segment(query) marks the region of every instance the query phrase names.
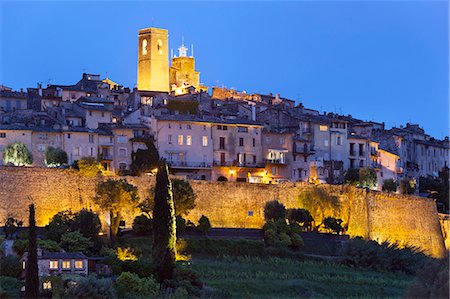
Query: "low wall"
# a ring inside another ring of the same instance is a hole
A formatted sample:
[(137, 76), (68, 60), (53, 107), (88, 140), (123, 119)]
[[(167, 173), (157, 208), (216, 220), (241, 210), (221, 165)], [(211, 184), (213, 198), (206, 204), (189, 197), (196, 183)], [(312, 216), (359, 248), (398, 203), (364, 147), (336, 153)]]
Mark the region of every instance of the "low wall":
[[(445, 254), (444, 240), (438, 215), (434, 201), (430, 199), (377, 192), (369, 192), (349, 186), (322, 185), (317, 187), (306, 183), (289, 183), (277, 185), (268, 185), (228, 182), (190, 181), (197, 196), (196, 208), (190, 212), (187, 218), (196, 223), (202, 214), (207, 215), (214, 227), (260, 228), (264, 223), (263, 211), (264, 203), (277, 198), (288, 208), (306, 207), (312, 214), (318, 224), (324, 217), (333, 216), (343, 219), (349, 235), (380, 241), (388, 240), (402, 244), (419, 247), (432, 256), (440, 257)], [(56, 169), (0, 167), (0, 222), (4, 223), (8, 215), (27, 221), (27, 206), (32, 201), (36, 204), (36, 225), (45, 226), (51, 217), (59, 211), (69, 209), (76, 211), (84, 207), (90, 208), (101, 213), (103, 222), (107, 221), (106, 214), (101, 212), (92, 200), (99, 178), (82, 177), (73, 171)], [(128, 181), (138, 186), (141, 199), (147, 197), (149, 188), (155, 184), (154, 177), (143, 176), (141, 177), (127, 177)], [(133, 218), (139, 211), (125, 211), (126, 225), (131, 225)]]

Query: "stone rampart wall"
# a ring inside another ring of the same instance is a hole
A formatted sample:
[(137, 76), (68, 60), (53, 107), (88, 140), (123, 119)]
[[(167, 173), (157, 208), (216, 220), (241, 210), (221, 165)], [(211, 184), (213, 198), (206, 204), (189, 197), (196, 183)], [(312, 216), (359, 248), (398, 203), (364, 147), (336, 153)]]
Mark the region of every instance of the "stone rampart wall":
[[(190, 181), (197, 196), (196, 208), (190, 212), (187, 218), (196, 223), (202, 214), (207, 215), (214, 227), (233, 227), (260, 228), (264, 223), (263, 208), (266, 201), (279, 199), (288, 208), (306, 207), (312, 214), (318, 225), (324, 217), (333, 216), (343, 219), (349, 236), (359, 236), (378, 241), (388, 240), (402, 244), (416, 246), (437, 257), (445, 254), (444, 240), (438, 215), (434, 201), (424, 198), (376, 192), (369, 192), (349, 186), (322, 185), (318, 187), (305, 183), (291, 183), (276, 185), (266, 185), (230, 182)], [(80, 177), (75, 171), (67, 170), (36, 168), (22, 168), (0, 167), (0, 224), (9, 216), (27, 221), (27, 208), (32, 199), (36, 203), (36, 223), (41, 226), (46, 225), (51, 217), (59, 211), (69, 209), (76, 211), (86, 206), (102, 214), (103, 222), (107, 222), (106, 214), (101, 212), (92, 200), (99, 178)], [(154, 177), (144, 176), (126, 178), (138, 187), (141, 199), (147, 197), (149, 188), (155, 184)], [(125, 216), (127, 225), (131, 225), (132, 220), (138, 211), (128, 211)]]

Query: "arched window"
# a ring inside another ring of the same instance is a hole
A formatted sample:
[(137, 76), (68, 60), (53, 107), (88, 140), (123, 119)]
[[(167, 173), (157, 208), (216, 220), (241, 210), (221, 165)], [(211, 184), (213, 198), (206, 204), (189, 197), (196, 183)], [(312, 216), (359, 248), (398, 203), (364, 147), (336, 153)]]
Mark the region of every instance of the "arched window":
[(145, 38), (142, 42), (142, 55), (146, 55), (147, 53), (147, 41)]

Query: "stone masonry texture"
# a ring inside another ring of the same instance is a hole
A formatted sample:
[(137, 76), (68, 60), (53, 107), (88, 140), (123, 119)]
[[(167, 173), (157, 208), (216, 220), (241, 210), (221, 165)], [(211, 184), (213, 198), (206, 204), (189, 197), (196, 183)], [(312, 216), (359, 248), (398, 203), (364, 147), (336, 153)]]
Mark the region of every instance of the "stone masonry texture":
[[(403, 245), (416, 246), (433, 257), (442, 257), (445, 253), (444, 240), (439, 217), (434, 201), (429, 199), (390, 193), (368, 191), (349, 186), (325, 185), (316, 186), (305, 183), (289, 183), (274, 185), (253, 184), (232, 182), (189, 181), (197, 196), (196, 206), (186, 218), (196, 223), (202, 214), (209, 218), (213, 227), (261, 228), (264, 223), (263, 210), (265, 202), (276, 199), (283, 203), (288, 208), (307, 208), (314, 217), (316, 225), (321, 223), (324, 217), (331, 216), (341, 218), (351, 237), (359, 236), (380, 242), (385, 240)], [(0, 167), (0, 225), (5, 223), (7, 217), (11, 216), (27, 222), (27, 206), (32, 200), (36, 206), (36, 219), (38, 227), (46, 225), (54, 214), (63, 210), (77, 211), (83, 208), (89, 208), (99, 213), (105, 230), (108, 220), (106, 211), (100, 211), (93, 200), (97, 183), (104, 178), (100, 177), (82, 177), (76, 171), (59, 169), (8, 167)], [(149, 190), (155, 183), (154, 177), (148, 176), (126, 177), (128, 181), (138, 187), (141, 200), (148, 197)], [(126, 226), (131, 226), (133, 219), (140, 211), (124, 211)]]

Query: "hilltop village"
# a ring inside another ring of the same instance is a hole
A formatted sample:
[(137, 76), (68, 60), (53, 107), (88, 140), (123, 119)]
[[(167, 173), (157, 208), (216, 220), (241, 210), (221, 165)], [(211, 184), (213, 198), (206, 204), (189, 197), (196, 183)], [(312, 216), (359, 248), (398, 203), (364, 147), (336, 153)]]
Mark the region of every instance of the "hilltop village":
[(93, 157), (103, 164), (104, 170), (119, 174), (127, 174), (139, 149), (145, 151), (150, 141), (168, 162), (173, 174), (195, 180), (228, 181), (255, 183), (272, 183), (304, 181), (335, 184), (344, 183), (349, 169), (370, 168), (377, 172), (377, 189), (381, 190), (384, 181), (392, 179), (399, 187), (401, 181), (419, 181), (418, 177), (437, 177), (449, 164), (449, 139), (437, 140), (429, 135), (416, 123), (387, 129), (383, 123), (362, 120), (351, 116), (319, 112), (276, 94), (252, 94), (222, 87), (208, 87), (200, 84), (200, 72), (196, 70), (193, 55), (183, 43), (176, 54), (171, 53), (169, 60), (168, 30), (147, 27), (138, 32), (138, 63), (137, 86), (132, 89), (96, 74), (83, 73), (81, 79), (73, 85), (60, 85), (54, 84), (15, 91), (5, 86), (0, 86), (0, 165), (9, 164), (3, 160), (3, 151), (10, 144), (21, 141), (31, 151), (33, 158), (30, 166), (46, 168), (45, 153), (48, 146), (65, 150), (70, 166), (85, 157)]

